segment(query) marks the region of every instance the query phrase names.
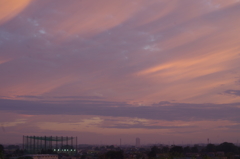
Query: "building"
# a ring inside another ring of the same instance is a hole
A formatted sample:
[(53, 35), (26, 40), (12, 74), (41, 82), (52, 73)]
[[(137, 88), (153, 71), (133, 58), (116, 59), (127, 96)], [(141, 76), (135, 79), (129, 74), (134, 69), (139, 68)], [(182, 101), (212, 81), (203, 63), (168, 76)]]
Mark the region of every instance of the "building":
[(23, 136), (23, 147), (25, 154), (44, 154), (55, 153), (59, 153), (76, 154), (77, 152), (77, 137), (66, 137), (60, 136), (62, 137), (54, 136), (56, 137), (50, 136)]
[(140, 138), (136, 138), (136, 147), (140, 147)]
[[(33, 158), (34, 159), (58, 159), (58, 155), (56, 154), (28, 154), (30, 155), (25, 155), (20, 157), (29, 157), (28, 156)], [(9, 159), (18, 159), (19, 157), (12, 157)]]
[(24, 156), (29, 156), (33, 158), (34, 159), (58, 159), (58, 155), (46, 154), (33, 154), (31, 155), (26, 155)]

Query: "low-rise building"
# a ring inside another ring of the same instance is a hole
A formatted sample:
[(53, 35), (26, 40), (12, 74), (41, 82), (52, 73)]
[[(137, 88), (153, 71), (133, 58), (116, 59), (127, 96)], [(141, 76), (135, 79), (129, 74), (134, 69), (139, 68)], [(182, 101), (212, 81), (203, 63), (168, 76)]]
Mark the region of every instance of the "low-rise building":
[(33, 158), (34, 159), (58, 159), (58, 155), (56, 154), (57, 155), (53, 154), (30, 154), (28, 155), (23, 155), (25, 156), (29, 156)]

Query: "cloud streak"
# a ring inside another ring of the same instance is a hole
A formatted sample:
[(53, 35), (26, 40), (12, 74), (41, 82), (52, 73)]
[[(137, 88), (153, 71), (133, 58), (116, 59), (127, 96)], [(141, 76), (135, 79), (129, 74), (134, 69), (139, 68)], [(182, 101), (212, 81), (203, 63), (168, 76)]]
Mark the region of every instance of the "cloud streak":
[(240, 90), (226, 90), (224, 93), (231, 95), (238, 96), (240, 96)]
[(13, 0), (2, 0), (0, 3), (1, 8), (0, 15), (0, 24), (1, 24), (13, 18), (28, 6), (28, 5), (31, 1), (32, 0), (27, 0), (17, 1), (17, 2)]
[(240, 112), (240, 103), (224, 104), (198, 104), (176, 103), (166, 103), (162, 103), (156, 104), (149, 106), (141, 106), (137, 107), (126, 103), (114, 102), (100, 101), (84, 100), (80, 100), (68, 102), (40, 102), (28, 101), (12, 100), (0, 99), (0, 103), (5, 106), (0, 109), (3, 111), (9, 111), (18, 113), (22, 114), (37, 115), (45, 115), (43, 114), (52, 115), (60, 114), (65, 115), (97, 115), (101, 116), (122, 117), (128, 117), (159, 120), (163, 120), (172, 121), (177, 120), (188, 121), (211, 120), (228, 120), (233, 121), (240, 122), (239, 114)]

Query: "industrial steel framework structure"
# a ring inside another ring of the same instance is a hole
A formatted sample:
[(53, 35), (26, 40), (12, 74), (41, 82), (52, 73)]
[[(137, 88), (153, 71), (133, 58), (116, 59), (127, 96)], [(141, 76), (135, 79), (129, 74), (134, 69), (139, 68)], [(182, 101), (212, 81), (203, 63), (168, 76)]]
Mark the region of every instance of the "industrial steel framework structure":
[(76, 154), (77, 152), (77, 137), (66, 137), (60, 136), (62, 137), (54, 136), (23, 136), (23, 148), (26, 153), (30, 154), (53, 153), (61, 153)]

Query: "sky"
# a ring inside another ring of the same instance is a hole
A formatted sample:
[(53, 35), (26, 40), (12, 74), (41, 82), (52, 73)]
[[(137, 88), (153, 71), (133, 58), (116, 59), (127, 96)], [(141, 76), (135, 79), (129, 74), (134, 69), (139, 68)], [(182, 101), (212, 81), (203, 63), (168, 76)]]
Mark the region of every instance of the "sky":
[(88, 0), (0, 0), (0, 140), (2, 144), (13, 143), (22, 143), (22, 135), (43, 136), (78, 136), (78, 144), (112, 144), (119, 145), (120, 137), (123, 144), (134, 144), (137, 136), (141, 139), (141, 144), (176, 144), (207, 143), (208, 137), (212, 143), (232, 142), (237, 143), (240, 138), (240, 23), (239, 19), (240, 11), (240, 0)]

